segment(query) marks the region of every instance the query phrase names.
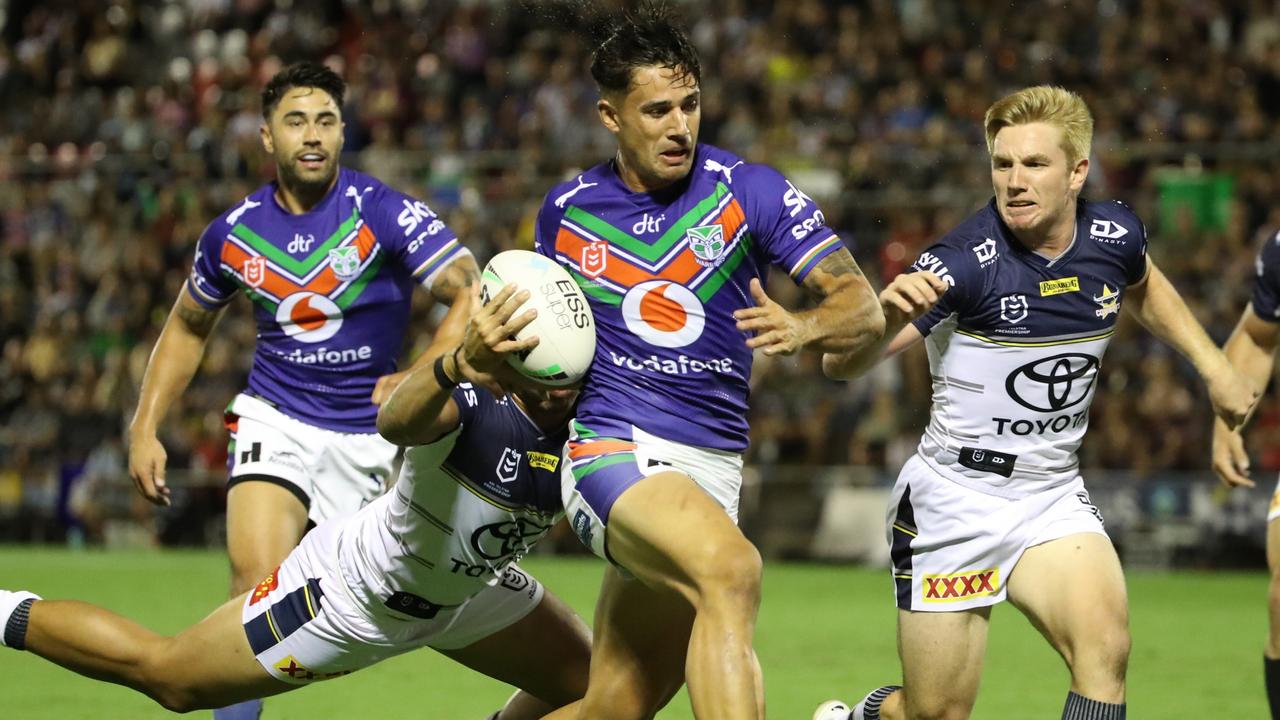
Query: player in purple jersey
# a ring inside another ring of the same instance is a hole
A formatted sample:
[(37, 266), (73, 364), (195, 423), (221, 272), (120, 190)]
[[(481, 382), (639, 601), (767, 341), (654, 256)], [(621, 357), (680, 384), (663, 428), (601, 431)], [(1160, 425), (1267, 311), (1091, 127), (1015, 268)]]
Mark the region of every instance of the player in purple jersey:
[[(1251, 301), (1244, 309), (1237, 325), (1224, 346), (1227, 357), (1236, 368), (1260, 388), (1265, 388), (1270, 380), (1280, 339), (1280, 233), (1267, 235), (1256, 261), (1256, 275)], [(1267, 517), (1267, 555), (1271, 576), (1268, 594), (1269, 631), (1264, 650), (1264, 677), (1272, 719), (1280, 719), (1280, 521), (1280, 484), (1272, 495)], [(1212, 451), (1214, 470), (1228, 487), (1254, 487), (1249, 473), (1249, 460), (1239, 428), (1233, 430), (1220, 420), (1215, 420)]]
[(1007, 598), (1037, 627), (1068, 664), (1072, 681), (1061, 717), (1074, 720), (1117, 720), (1125, 717), (1125, 679), (1130, 645), (1127, 602), (1120, 563), (1080, 477), (1076, 451), (1085, 431), (1098, 368), (1123, 303), (1147, 329), (1187, 357), (1206, 383), (1215, 412), (1233, 427), (1243, 420), (1258, 395), (1249, 382), (1234, 371), (1146, 252), (1146, 227), (1121, 203), (1079, 199), (1088, 171), (1093, 121), (1085, 102), (1065, 89), (1043, 86), (1023, 89), (991, 105), (984, 120), (995, 199), (921, 255), (912, 272), (899, 276), (880, 295), (887, 322), (885, 338), (860, 352), (827, 355), (823, 368), (834, 377), (851, 377), (923, 340), (928, 345), (935, 403), (917, 453), (904, 466), (895, 485), (887, 525), (899, 611), (897, 629), (904, 681), (872, 691), (852, 709), (836, 701), (820, 707), (814, 719), (967, 718), (976, 699), (992, 606)]
[[(341, 167), (343, 81), (329, 69), (305, 62), (278, 73), (262, 91), (262, 144), (276, 161), (277, 178), (213, 221), (200, 238), (190, 278), (177, 299), (150, 358), (129, 435), (129, 468), (139, 491), (152, 502), (168, 505), (169, 489), (165, 484), (166, 453), (155, 432), (173, 400), (184, 391), (200, 364), (206, 342), (226, 305), (241, 291), (253, 301), (258, 341), (247, 387), (227, 408), (227, 424), (232, 436), (228, 459), (227, 542), (232, 571), (231, 596), (240, 595), (272, 572), (301, 538), (309, 525), (355, 511), (381, 493), (390, 477), (398, 448), (376, 434), (377, 406), (405, 375), (396, 371), (396, 359), (406, 333), (411, 295), (419, 284), (451, 307), (444, 329), (455, 336), (467, 319), (479, 274), (472, 256), (430, 208), (368, 176)], [(259, 715), (259, 706), (214, 713), (222, 720)]]
[[(561, 510), (557, 469), (576, 389), (520, 387), (502, 399), (463, 380), (462, 368), (506, 372), (506, 355), (535, 347), (537, 338), (513, 339), (536, 312), (516, 313), (530, 291), (507, 286), (473, 317), (455, 351), (411, 372), (380, 411), (378, 426), (391, 439), (405, 444), (405, 463), (392, 491), (350, 515), (328, 520), (309, 533), (275, 573), (176, 636), (162, 636), (103, 608), (77, 601), (45, 600), (32, 593), (0, 590), (0, 646), (26, 651), (86, 676), (131, 687), (176, 713), (280, 693), (349, 674), (393, 656), (428, 647), (470, 668), (523, 689), (489, 720), (531, 720), (582, 696), (588, 680), (590, 632), (574, 611), (518, 566), (518, 562), (553, 526)], [(425, 679), (412, 690), (421, 703), (419, 717), (438, 718), (429, 693), (450, 691)]]
[[(568, 267), (588, 296), (598, 328), (597, 351), (572, 428), (563, 480), (566, 513), (579, 539), (615, 565), (607, 568), (597, 606), (589, 690), (581, 706), (563, 710), (553, 718), (651, 718), (687, 680), (695, 717), (742, 720), (764, 717), (763, 684), (752, 644), (761, 583), (761, 556), (736, 526), (752, 350), (771, 354), (852, 349), (879, 338), (883, 321), (873, 291), (812, 200), (777, 172), (699, 142), (700, 62), (688, 39), (661, 7), (643, 3), (639, 12), (622, 18), (594, 54), (591, 71), (600, 91), (599, 118), (618, 141), (617, 157), (550, 191), (538, 217), (536, 249)], [(762, 284), (770, 265), (783, 268), (817, 300), (810, 310), (790, 312), (768, 298)]]

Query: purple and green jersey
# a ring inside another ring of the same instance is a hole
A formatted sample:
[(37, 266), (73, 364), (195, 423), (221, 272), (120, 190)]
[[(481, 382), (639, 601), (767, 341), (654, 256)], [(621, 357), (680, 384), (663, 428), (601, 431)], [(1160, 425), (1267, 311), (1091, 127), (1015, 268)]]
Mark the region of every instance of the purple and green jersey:
[(199, 304), (210, 309), (221, 308), (241, 289), (253, 301), (258, 341), (247, 390), (276, 406), (281, 412), (317, 427), (343, 432), (376, 432), (376, 409), (370, 398), (378, 377), (394, 371), (408, 323), (412, 290), (417, 284), (429, 288), (440, 270), (468, 252), (444, 223), (426, 204), (393, 190), (370, 176), (341, 168), (336, 185), (318, 205), (304, 214), (291, 214), (275, 200), (276, 182), (265, 185), (211, 223), (199, 240), (187, 291)]
[(656, 436), (695, 446), (740, 452), (747, 447), (747, 405), (752, 352), (745, 344), (749, 335), (737, 329), (733, 311), (755, 305), (748, 290), (751, 278), (765, 279), (770, 265), (785, 269), (798, 284), (825, 257), (843, 247), (815, 203), (778, 172), (708, 145), (698, 145), (689, 177), (674, 187), (651, 193), (631, 191), (620, 178), (612, 160), (552, 189), (540, 210), (534, 249), (566, 266), (587, 295), (597, 324), (597, 354), (584, 384), (576, 420), (601, 436), (630, 438), (632, 425)]

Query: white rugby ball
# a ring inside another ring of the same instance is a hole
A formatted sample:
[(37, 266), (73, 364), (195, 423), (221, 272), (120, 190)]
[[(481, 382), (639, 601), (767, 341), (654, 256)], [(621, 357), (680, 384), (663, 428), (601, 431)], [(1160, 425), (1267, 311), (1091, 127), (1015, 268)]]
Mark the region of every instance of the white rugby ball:
[(545, 256), (525, 250), (511, 250), (499, 253), (490, 260), (482, 274), (481, 300), (486, 304), (508, 284), (514, 284), (521, 290), (529, 290), (530, 298), (517, 310), (516, 316), (530, 308), (537, 309), (537, 317), (515, 336), (518, 340), (535, 334), (539, 339), (539, 344), (524, 355), (510, 354), (507, 361), (521, 374), (545, 385), (564, 386), (574, 384), (584, 376), (594, 357), (596, 344), (596, 327), (587, 299), (577, 284), (564, 268)]

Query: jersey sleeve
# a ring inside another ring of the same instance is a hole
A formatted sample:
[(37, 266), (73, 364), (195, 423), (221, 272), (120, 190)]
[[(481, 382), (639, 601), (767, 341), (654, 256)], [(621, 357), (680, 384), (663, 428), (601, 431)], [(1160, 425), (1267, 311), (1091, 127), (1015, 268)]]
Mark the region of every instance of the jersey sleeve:
[(769, 262), (787, 271), (796, 283), (800, 283), (822, 259), (843, 247), (842, 242), (826, 224), (825, 216), (815, 202), (780, 173), (765, 165), (746, 165), (737, 171), (735, 181), (738, 197), (744, 198), (744, 209), (750, 230)]
[(910, 268), (909, 272), (924, 271), (934, 272), (949, 288), (930, 311), (912, 322), (922, 334), (927, 336), (937, 324), (953, 314), (963, 314), (969, 311), (980, 296), (984, 281), (980, 267), (971, 259), (974, 253), (965, 251), (961, 246), (949, 243), (938, 243), (922, 253)]
[(484, 389), (469, 383), (465, 382), (460, 384), (451, 391), (451, 396), (458, 409), (460, 423), (465, 426), (474, 422), (480, 411), (480, 402), (491, 402), (491, 397)]
[(534, 252), (538, 253), (554, 260), (556, 259), (556, 239), (561, 219), (563, 215), (563, 210), (557, 206), (553, 198), (557, 194), (554, 188), (544, 200), (536, 218), (534, 226)]
[(432, 287), (441, 270), (458, 258), (470, 255), (469, 251), (433, 209), (422, 201), (383, 185), (377, 185), (370, 199), (364, 202), (364, 208), (369, 211), (368, 219), (376, 236), (382, 244), (419, 284), (428, 289)]
[(1255, 260), (1255, 278), (1251, 300), (1254, 313), (1260, 318), (1269, 322), (1280, 322), (1280, 232), (1268, 237)]
[(1126, 283), (1132, 285), (1139, 283), (1146, 277), (1148, 266), (1147, 248), (1148, 242), (1148, 232), (1145, 224), (1135, 214), (1134, 218), (1139, 234), (1139, 241), (1125, 246), (1127, 252), (1124, 256)]
[(222, 259), (222, 251), (225, 240), (226, 222), (221, 217), (208, 226), (197, 241), (196, 251), (189, 279), (186, 285), (187, 291), (196, 302), (207, 309), (215, 309), (223, 307), (233, 298), (239, 287), (233, 276), (223, 270)]

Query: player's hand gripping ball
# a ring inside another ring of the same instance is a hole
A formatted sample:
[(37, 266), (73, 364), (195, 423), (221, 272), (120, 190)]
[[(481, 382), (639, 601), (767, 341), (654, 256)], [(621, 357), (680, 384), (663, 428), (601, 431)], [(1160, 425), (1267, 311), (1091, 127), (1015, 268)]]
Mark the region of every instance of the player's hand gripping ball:
[(520, 289), (530, 291), (530, 298), (516, 311), (515, 317), (531, 308), (537, 309), (537, 317), (515, 336), (519, 340), (535, 334), (539, 339), (538, 346), (524, 353), (509, 355), (507, 359), (511, 366), (523, 375), (545, 385), (556, 386), (572, 385), (584, 376), (595, 354), (596, 340), (595, 322), (585, 295), (565, 269), (545, 256), (529, 251), (511, 250), (496, 254), (482, 272), (481, 299), (486, 304), (507, 284), (513, 283)]

